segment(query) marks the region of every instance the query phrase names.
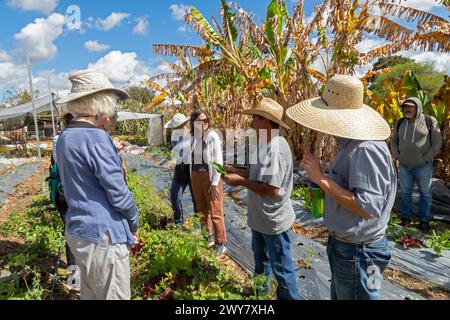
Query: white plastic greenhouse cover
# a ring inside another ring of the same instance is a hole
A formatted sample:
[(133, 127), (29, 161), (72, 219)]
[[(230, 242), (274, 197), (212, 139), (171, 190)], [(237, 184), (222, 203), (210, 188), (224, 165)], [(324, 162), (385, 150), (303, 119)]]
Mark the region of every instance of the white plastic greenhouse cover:
[(129, 120), (147, 119), (160, 118), (161, 116), (161, 114), (149, 114), (143, 113), (125, 112), (118, 112), (118, 120), (119, 122)]
[[(33, 112), (32, 101), (15, 107), (0, 109), (0, 121), (11, 119), (13, 118), (24, 117), (28, 114)], [(49, 94), (35, 99), (35, 105), (36, 113), (44, 112), (45, 111), (49, 111), (49, 106), (51, 102), (51, 98)]]

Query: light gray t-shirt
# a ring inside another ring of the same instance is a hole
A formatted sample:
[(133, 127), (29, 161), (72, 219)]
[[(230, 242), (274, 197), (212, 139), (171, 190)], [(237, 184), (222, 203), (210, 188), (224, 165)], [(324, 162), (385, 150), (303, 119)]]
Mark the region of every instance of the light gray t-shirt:
[(336, 157), (328, 177), (335, 181), (342, 187), (355, 193), (357, 206), (371, 215), (372, 219), (363, 219), (351, 213), (340, 205), (332, 198), (325, 194), (324, 211), (324, 222), (330, 232), (335, 232), (337, 236), (351, 242), (360, 243), (379, 237), (385, 233), (396, 195), (397, 181), (392, 158), (387, 144), (383, 141), (363, 141), (340, 139), (339, 144), (340, 150)]
[(248, 224), (251, 229), (267, 235), (275, 235), (280, 234), (290, 229), (295, 220), (295, 216), (292, 204), (290, 198), (293, 186), (293, 163), (291, 150), (286, 140), (280, 136), (276, 136), (267, 146), (267, 152), (260, 152), (260, 161), (256, 164), (249, 165), (249, 181), (258, 181), (279, 188), (279, 192), (276, 197), (262, 196), (248, 189)]

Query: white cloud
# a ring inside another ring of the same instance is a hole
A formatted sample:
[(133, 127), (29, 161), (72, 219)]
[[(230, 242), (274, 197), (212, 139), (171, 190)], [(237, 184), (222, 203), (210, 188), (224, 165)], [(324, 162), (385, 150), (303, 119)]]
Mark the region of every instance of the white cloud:
[(429, 63), (433, 65), (437, 71), (445, 72), (445, 73), (450, 75), (450, 53), (434, 52), (429, 52), (407, 51), (404, 51), (397, 53), (403, 56), (408, 57), (420, 63)]
[(22, 83), (26, 82), (27, 76), (27, 70), (25, 65), (17, 65), (12, 62), (4, 62), (0, 64), (0, 91), (4, 90), (10, 87), (16, 87)]
[(373, 69), (373, 64), (370, 63), (368, 64), (355, 67), (355, 76), (359, 78), (361, 78), (369, 71)]
[(191, 6), (182, 4), (171, 4), (169, 8), (171, 11), (172, 17), (173, 19), (181, 21), (185, 19), (184, 18), (185, 13), (191, 9)]
[(9, 54), (5, 51), (4, 50), (0, 50), (0, 62), (6, 62), (11, 60), (11, 58)]
[(22, 49), (29, 53), (32, 62), (40, 62), (51, 59), (56, 56), (58, 49), (54, 42), (62, 33), (65, 22), (65, 18), (62, 14), (54, 13), (46, 18), (38, 18), (34, 20), (34, 22), (27, 25), (17, 34), (15, 34), (15, 39), (18, 40)]
[[(12, 62), (7, 62), (1, 63), (0, 61), (0, 94), (11, 88), (19, 90), (20, 89), (24, 89), (29, 91), (29, 84), (27, 68), (24, 63), (20, 64)], [(70, 90), (71, 85), (68, 79), (68, 73), (57, 73), (53, 70), (45, 70), (33, 74), (33, 83), (34, 89), (39, 91), (40, 96), (48, 94), (48, 80), (50, 77), (50, 84), (53, 92), (58, 91), (62, 92)]]
[(147, 16), (143, 17), (139, 17), (135, 20), (139, 23), (134, 27), (133, 31), (133, 34), (143, 35), (147, 35), (149, 31), (149, 21)]
[(383, 45), (388, 42), (382, 39), (365, 39), (356, 45), (355, 48), (359, 51), (363, 53), (366, 53), (373, 49), (374, 49)]
[(96, 24), (97, 28), (104, 31), (108, 31), (119, 25), (122, 21), (123, 20), (131, 16), (131, 14), (127, 13), (117, 12), (113, 12), (112, 14), (105, 19), (97, 19)]
[(124, 87), (131, 84), (138, 84), (149, 76), (150, 70), (144, 62), (140, 60), (135, 52), (130, 52), (112, 51), (94, 63), (89, 64), (87, 68), (97, 70), (105, 73), (110, 79), (113, 82), (120, 87)]
[(424, 11), (429, 11), (435, 7), (436, 7), (440, 6), (439, 2), (435, 0), (402, 0), (401, 3), (403, 5), (417, 9)]
[(7, 2), (9, 6), (13, 7), (18, 8), (24, 11), (37, 11), (41, 12), (45, 14), (50, 14), (55, 9), (58, 4), (58, 0), (8, 0)]
[(88, 28), (91, 29), (95, 27), (95, 19), (92, 17), (88, 17), (82, 24)]
[(56, 73), (55, 70), (45, 70), (37, 73), (33, 78), (33, 84), (35, 89), (39, 90), (40, 95), (44, 95), (48, 93), (48, 79), (50, 79), (50, 87), (53, 93), (57, 91), (61, 93), (62, 92), (70, 91), (71, 85), (70, 81), (68, 79), (68, 72), (64, 72)]
[(99, 43), (98, 41), (88, 40), (90, 41), (88, 41), (84, 43), (84, 47), (90, 52), (101, 52), (109, 49), (111, 47), (108, 45)]
[(184, 33), (189, 33), (193, 31), (186, 25), (183, 25), (179, 27), (178, 30), (179, 32)]

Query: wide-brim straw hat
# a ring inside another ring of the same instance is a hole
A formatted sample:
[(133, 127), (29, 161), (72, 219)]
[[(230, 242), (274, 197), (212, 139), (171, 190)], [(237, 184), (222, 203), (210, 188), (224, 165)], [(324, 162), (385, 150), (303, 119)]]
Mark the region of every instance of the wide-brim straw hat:
[(68, 78), (72, 84), (71, 92), (67, 95), (62, 97), (56, 102), (59, 104), (65, 104), (70, 102), (98, 92), (108, 91), (113, 92), (118, 95), (119, 99), (125, 100), (129, 97), (128, 93), (120, 89), (114, 87), (108, 78), (104, 73), (94, 70), (87, 69), (89, 70), (83, 70), (71, 73)]
[(303, 101), (287, 109), (286, 112), (287, 116), (296, 122), (311, 129), (338, 137), (356, 140), (385, 140), (390, 137), (391, 131), (389, 125), (378, 112), (363, 103), (364, 93), (364, 87), (361, 81), (356, 77), (345, 75), (336, 75), (327, 82), (322, 96)]
[(183, 127), (190, 119), (190, 117), (187, 117), (179, 112), (172, 117), (171, 121), (170, 121), (164, 125), (164, 128), (169, 129), (177, 129)]
[(258, 104), (257, 108), (245, 110), (240, 113), (250, 115), (257, 115), (276, 123), (289, 131), (290, 127), (282, 121), (284, 110), (282, 106), (275, 101), (269, 98), (263, 98)]

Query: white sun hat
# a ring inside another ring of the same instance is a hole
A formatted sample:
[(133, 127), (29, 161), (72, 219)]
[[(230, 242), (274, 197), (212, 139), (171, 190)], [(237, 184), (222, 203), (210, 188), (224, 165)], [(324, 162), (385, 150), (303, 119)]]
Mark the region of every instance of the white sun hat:
[(114, 87), (108, 78), (104, 73), (90, 69), (82, 70), (71, 73), (68, 78), (72, 84), (71, 92), (67, 95), (62, 97), (56, 102), (59, 104), (64, 104), (81, 98), (92, 94), (104, 91), (111, 91), (117, 94), (120, 99), (126, 99), (129, 97), (128, 93), (124, 91)]
[(363, 100), (364, 94), (364, 87), (361, 81), (356, 77), (345, 75), (334, 75), (327, 83), (321, 97), (314, 98), (305, 100), (287, 109), (286, 113), (289, 118), (298, 123), (308, 128), (335, 136), (345, 138), (356, 140), (385, 140), (390, 136), (391, 132), (389, 125), (380, 114), (370, 107), (364, 104)]
[(172, 117), (171, 121), (170, 121), (164, 125), (164, 128), (169, 129), (177, 129), (181, 127), (185, 124), (190, 120), (190, 117), (187, 117), (179, 112)]

